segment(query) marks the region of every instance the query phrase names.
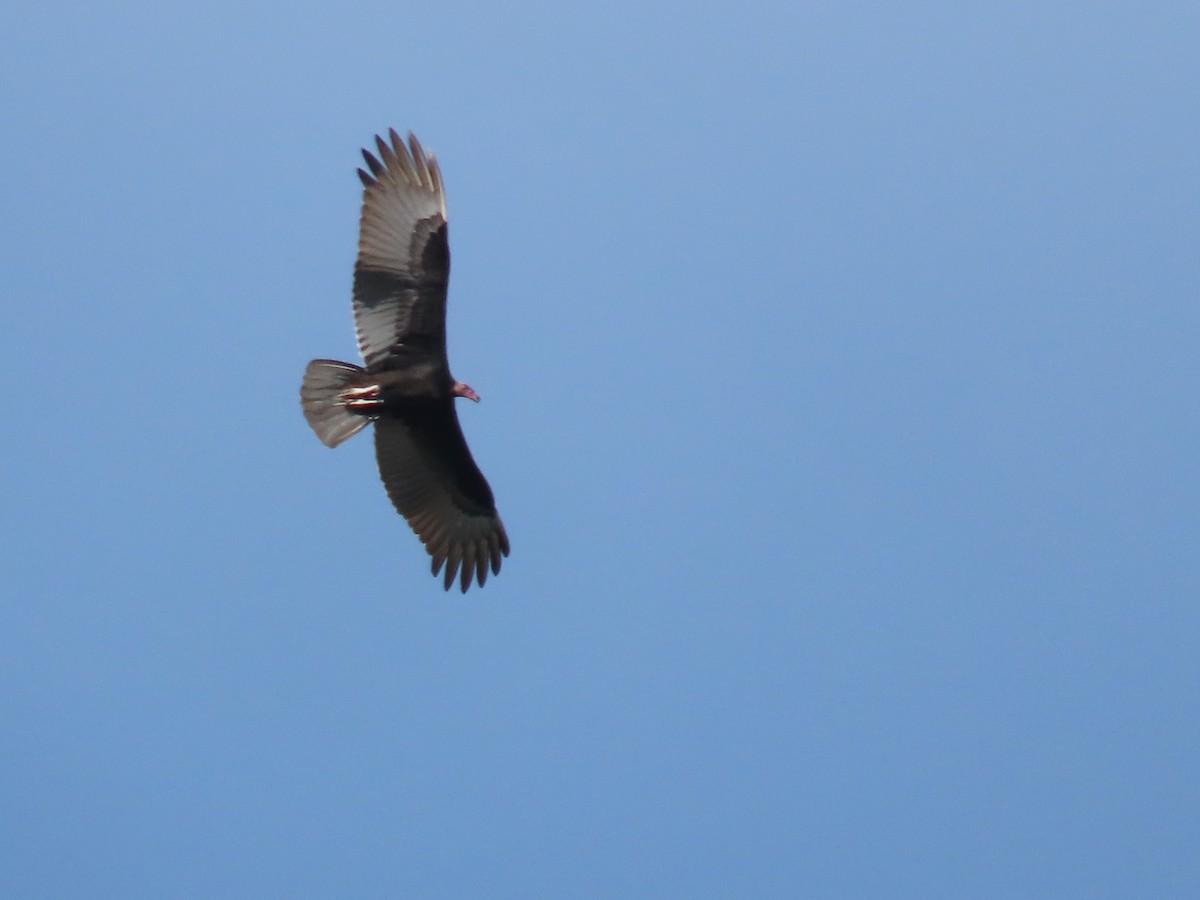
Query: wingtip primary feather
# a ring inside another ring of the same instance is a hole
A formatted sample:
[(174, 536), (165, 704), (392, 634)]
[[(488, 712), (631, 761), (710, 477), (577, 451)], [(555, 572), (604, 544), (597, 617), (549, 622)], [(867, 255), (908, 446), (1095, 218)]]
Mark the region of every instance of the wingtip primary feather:
[(375, 141), (379, 157), (385, 165), (390, 165), (390, 160), (396, 156), (395, 152), (381, 136), (375, 135)]
[(385, 166), (371, 152), (364, 148), (362, 148), (361, 153), (373, 177), (377, 179), (385, 172)]
[(475, 576), (476, 566), (476, 549), (474, 544), (468, 544), (463, 549), (463, 554), (461, 576), (460, 581), (461, 591), (465, 594), (472, 581)]
[(444, 574), (444, 590), (448, 592), (455, 581), (458, 572), (459, 564), (457, 561), (447, 560), (446, 568)]
[(397, 156), (408, 153), (403, 140), (394, 128), (389, 127), (388, 135), (393, 149)]
[(436, 181), (431, 174), (431, 169), (434, 164), (432, 156), (427, 154), (415, 135), (410, 131), (408, 135), (408, 149), (410, 154), (420, 182), (432, 188), (436, 188)]

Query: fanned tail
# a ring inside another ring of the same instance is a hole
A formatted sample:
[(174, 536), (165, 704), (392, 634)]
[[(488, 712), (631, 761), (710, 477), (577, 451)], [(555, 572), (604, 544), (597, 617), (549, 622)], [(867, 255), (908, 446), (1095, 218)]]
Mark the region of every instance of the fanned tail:
[(369, 416), (353, 412), (344, 405), (339, 396), (346, 388), (350, 379), (365, 372), (361, 367), (334, 360), (318, 359), (310, 362), (305, 372), (300, 391), (301, 403), (306, 420), (321, 441), (329, 447), (335, 447), (363, 429), (371, 420)]

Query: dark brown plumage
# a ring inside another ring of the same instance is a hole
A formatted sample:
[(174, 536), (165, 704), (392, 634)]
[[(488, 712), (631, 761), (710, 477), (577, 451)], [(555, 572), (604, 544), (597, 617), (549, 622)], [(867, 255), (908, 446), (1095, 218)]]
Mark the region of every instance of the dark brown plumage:
[(377, 156), (362, 150), (368, 171), (357, 170), (364, 187), (353, 295), (356, 330), (364, 367), (333, 360), (313, 360), (307, 368), (300, 391), (303, 411), (311, 427), (327, 446), (334, 447), (374, 422), (377, 463), (387, 494), (429, 551), (434, 576), (445, 566), (444, 585), (447, 591), (457, 578), (464, 593), (474, 580), (482, 587), (490, 571), (497, 574), (510, 546), (489, 486), (470, 453), (457, 418), (454, 398), (480, 399), (473, 389), (451, 377), (446, 350), (445, 315), (450, 263), (443, 182), (437, 162), (410, 132), (407, 144), (391, 129), (388, 142), (376, 136)]

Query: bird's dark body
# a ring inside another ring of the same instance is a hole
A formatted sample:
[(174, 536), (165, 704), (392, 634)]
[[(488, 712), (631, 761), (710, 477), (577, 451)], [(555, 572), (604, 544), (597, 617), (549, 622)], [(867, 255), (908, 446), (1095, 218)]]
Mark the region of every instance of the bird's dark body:
[(310, 362), (301, 390), (302, 407), (310, 424), (324, 444), (335, 446), (373, 422), (379, 472), (392, 502), (416, 532), (431, 555), (434, 575), (445, 565), (445, 588), (458, 576), (463, 592), (474, 579), (482, 587), (489, 571), (497, 574), (510, 546), (490, 488), (471, 455), (455, 412), (456, 397), (478, 400), (476, 392), (452, 377), (446, 353), (445, 311), (450, 262), (443, 186), (438, 166), (410, 133), (408, 147), (392, 130), (389, 143), (377, 137), (378, 158), (363, 151), (369, 172), (359, 170), (365, 193), (352, 297), (363, 367), (328, 359)]
[(391, 360), (388, 368), (374, 370), (366, 369), (360, 379), (355, 379), (362, 385), (375, 385), (378, 389), (378, 398), (385, 408), (400, 408), (406, 401), (429, 400), (442, 400), (453, 403), (453, 382), (447, 369), (425, 354), (414, 352), (412, 360), (405, 364), (403, 358)]

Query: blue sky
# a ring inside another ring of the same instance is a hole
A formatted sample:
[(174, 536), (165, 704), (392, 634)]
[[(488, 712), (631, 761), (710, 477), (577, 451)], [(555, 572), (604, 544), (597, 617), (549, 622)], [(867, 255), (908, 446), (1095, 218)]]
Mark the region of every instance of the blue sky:
[[(0, 10), (0, 286), (5, 299), (0, 664), (0, 895), (16, 897), (1193, 897), (1200, 893), (1200, 524), (1198, 382), (1200, 235), (1200, 10), (1185, 4), (1080, 3), (445, 4), (16, 4)], [(305, 427), (296, 390), (310, 357), (354, 358), (349, 296), (359, 206), (358, 149), (386, 127), (415, 131), (444, 167), (451, 220), (450, 352), (455, 372), (485, 398), (459, 412), (512, 538), (512, 557), (482, 591), (445, 595), (380, 486), (366, 437), (329, 452)]]

